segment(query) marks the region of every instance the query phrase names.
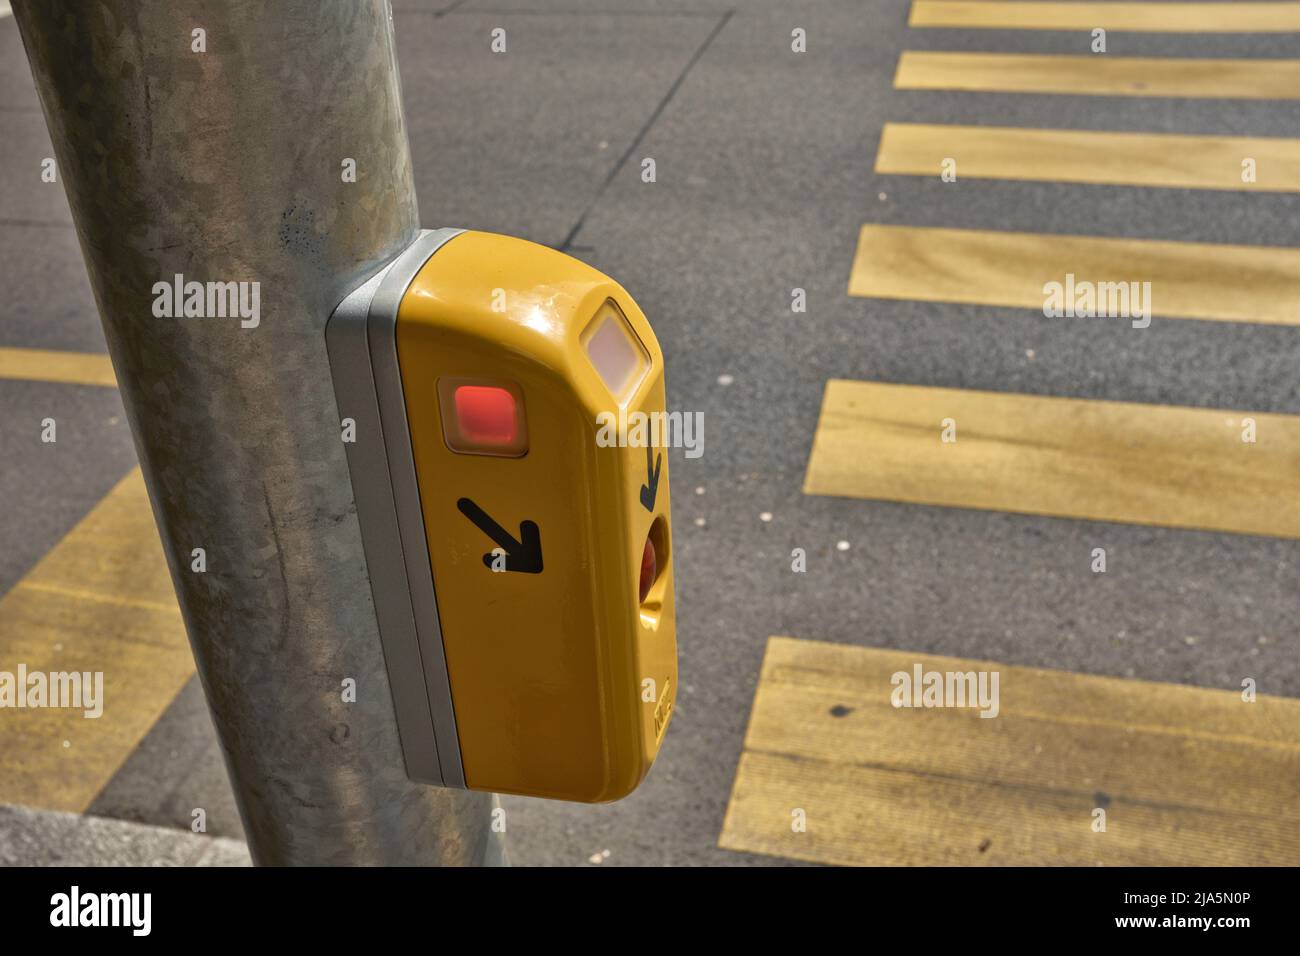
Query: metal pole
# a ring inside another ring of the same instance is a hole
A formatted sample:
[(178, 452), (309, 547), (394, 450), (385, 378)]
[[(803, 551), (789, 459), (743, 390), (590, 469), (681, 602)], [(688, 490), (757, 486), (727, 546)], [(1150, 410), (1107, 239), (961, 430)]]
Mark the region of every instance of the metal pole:
[[(336, 303), (415, 237), (419, 226), (388, 0), (108, 0), (82, 5), (17, 0), (14, 10), (36, 81), (188, 632), (255, 861), (261, 864), (467, 864), (499, 860), (501, 846), (489, 827), (491, 796), (413, 785), (404, 772), (325, 348), (324, 325)], [(259, 317), (158, 317), (158, 284), (179, 275), (187, 282), (241, 282), (249, 305), (257, 282)], [(343, 700), (348, 677), (356, 681), (356, 702)], [(193, 571), (197, 548), (205, 551), (206, 571)]]

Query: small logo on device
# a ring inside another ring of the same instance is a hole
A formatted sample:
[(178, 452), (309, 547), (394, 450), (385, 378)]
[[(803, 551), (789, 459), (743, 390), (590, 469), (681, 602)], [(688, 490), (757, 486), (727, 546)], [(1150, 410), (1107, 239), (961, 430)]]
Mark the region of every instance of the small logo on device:
[(55, 927), (129, 927), (135, 936), (149, 936), (151, 929), (151, 893), (82, 893), (77, 885), (73, 885), (69, 893), (58, 893), (51, 897), (50, 924)]
[(665, 679), (664, 687), (654, 713), (656, 741), (661, 739), (668, 723), (673, 707), (672, 689), (671, 680)]

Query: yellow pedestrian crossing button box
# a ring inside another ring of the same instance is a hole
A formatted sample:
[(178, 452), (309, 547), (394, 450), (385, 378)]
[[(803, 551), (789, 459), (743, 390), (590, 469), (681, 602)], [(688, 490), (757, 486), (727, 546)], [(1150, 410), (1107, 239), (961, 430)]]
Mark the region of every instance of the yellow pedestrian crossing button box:
[(624, 289), (601, 273), (555, 250), (505, 236), (446, 229), (424, 232), (410, 248), (341, 303), (327, 325), (326, 339), (340, 416), (352, 426), (346, 449), (406, 767), (410, 778), (445, 786), (581, 801), (615, 800), (634, 789), (650, 769), (671, 716), (677, 685), (669, 490), (663, 449), (599, 441), (601, 417), (665, 411), (663, 358), (648, 321)]

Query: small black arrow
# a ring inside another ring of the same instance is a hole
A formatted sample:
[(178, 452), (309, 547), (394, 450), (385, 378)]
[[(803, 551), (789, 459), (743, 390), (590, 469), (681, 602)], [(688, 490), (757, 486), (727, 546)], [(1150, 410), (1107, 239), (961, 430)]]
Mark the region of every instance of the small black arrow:
[(647, 511), (654, 513), (661, 467), (663, 458), (654, 454), (653, 447), (648, 445), (646, 454), (647, 480), (640, 490), (640, 501)]
[[(477, 527), (489, 536), (505, 553), (505, 570), (533, 574), (541, 573), (543, 569), (542, 553), (539, 528), (535, 522), (526, 520), (520, 523), (520, 540), (516, 539), (469, 498), (460, 498), (457, 503), (458, 509)], [(483, 563), (491, 569), (497, 556), (492, 552), (483, 555)]]

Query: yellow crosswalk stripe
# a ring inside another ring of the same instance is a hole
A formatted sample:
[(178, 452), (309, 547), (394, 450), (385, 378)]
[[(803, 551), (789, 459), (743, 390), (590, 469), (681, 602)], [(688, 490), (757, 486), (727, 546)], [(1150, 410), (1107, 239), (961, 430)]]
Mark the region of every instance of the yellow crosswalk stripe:
[(1300, 139), (1187, 135), (900, 123), (887, 123), (883, 130), (874, 170), (879, 173), (940, 177), (945, 162), (949, 160), (957, 181), (967, 178), (1256, 191), (1300, 192)]
[(117, 384), (109, 356), (105, 354), (69, 352), (22, 348), (0, 347), (0, 380), (6, 379), (113, 387)]
[(1291, 2), (1028, 2), (1021, 0), (1006, 2), (981, 2), (977, 0), (913, 0), (909, 21), (911, 27), (935, 27), (1046, 30), (1094, 30), (1170, 33), (1256, 33), (1300, 31), (1300, 3)]
[[(773, 636), (769, 641), (719, 846), (728, 849), (824, 863), (852, 865), (1300, 865), (1300, 701), (1263, 695), (1247, 704), (1240, 690), (1211, 690)], [(899, 672), (914, 678), (918, 664), (923, 675), (981, 673), (998, 675), (997, 717), (981, 719), (979, 707), (892, 707)]]
[[(1069, 275), (1074, 283), (1137, 283), (1138, 296), (1129, 298), (1129, 311), (1150, 307), (1151, 314), (1164, 317), (1290, 325), (1300, 325), (1300, 249), (902, 226), (866, 225), (861, 229), (847, 292), (854, 296), (1044, 309), (1048, 283), (1066, 284)], [(1129, 324), (1125, 319), (1097, 319), (1103, 321)], [(1145, 281), (1150, 283), (1149, 296), (1143, 295)], [(1051, 321), (1093, 321), (1061, 318)]]
[(988, 392), (839, 380), (828, 381), (803, 488), (813, 494), (1292, 538), (1300, 538), (1300, 416)]
[[(120, 482), (70, 533), (0, 600), (0, 704), (0, 802), (83, 813), (194, 673), (194, 664), (139, 468)], [(16, 705), (20, 667), (33, 687), (33, 676), (54, 673), (102, 674), (102, 717), (85, 717), (86, 707), (53, 708)]]
[(1234, 99), (1300, 100), (1300, 59), (1193, 59), (1114, 57), (1110, 56), (906, 51), (901, 54), (895, 77), (895, 88), (902, 89)]

